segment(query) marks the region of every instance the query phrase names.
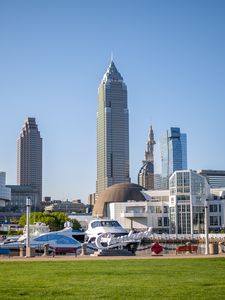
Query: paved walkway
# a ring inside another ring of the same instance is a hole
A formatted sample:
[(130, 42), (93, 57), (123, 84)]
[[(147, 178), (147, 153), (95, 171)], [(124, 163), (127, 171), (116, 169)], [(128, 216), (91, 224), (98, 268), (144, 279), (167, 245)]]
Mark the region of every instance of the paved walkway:
[(209, 259), (214, 258), (225, 258), (225, 254), (223, 253), (224, 254), (210, 255), (191, 254), (165, 255), (146, 255), (140, 256), (142, 255), (134, 256), (97, 256), (81, 255), (77, 256), (69, 255), (64, 255), (52, 257), (53, 256), (39, 256), (27, 258), (26, 257), (12, 256), (11, 257), (5, 256), (0, 256), (0, 262), (6, 261), (10, 262), (11, 261), (25, 261), (29, 262), (42, 261), (72, 261), (93, 260), (122, 260), (127, 259), (131, 260), (144, 259), (190, 259), (205, 258)]

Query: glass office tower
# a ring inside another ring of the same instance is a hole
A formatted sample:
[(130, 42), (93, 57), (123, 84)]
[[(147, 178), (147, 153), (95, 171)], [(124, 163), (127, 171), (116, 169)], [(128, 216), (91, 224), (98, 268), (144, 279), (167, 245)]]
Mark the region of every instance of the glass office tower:
[(169, 177), (174, 171), (181, 170), (187, 170), (187, 138), (186, 134), (180, 132), (180, 128), (172, 127), (161, 137), (160, 142), (161, 165), (161, 176), (162, 180), (161, 187), (163, 189), (168, 189), (169, 185)]
[(205, 177), (200, 175), (193, 171), (189, 170), (182, 171), (177, 171), (173, 173), (169, 180), (170, 198), (169, 202), (170, 218), (170, 233), (181, 234), (187, 234), (204, 233), (204, 212), (206, 200), (210, 197), (210, 190), (209, 186)]
[(97, 124), (97, 172), (96, 191), (98, 196), (105, 188), (117, 183), (128, 182), (130, 181), (129, 172), (129, 132), (127, 98), (127, 88), (120, 73), (118, 71), (113, 61), (112, 60), (102, 80), (98, 90), (98, 101)]

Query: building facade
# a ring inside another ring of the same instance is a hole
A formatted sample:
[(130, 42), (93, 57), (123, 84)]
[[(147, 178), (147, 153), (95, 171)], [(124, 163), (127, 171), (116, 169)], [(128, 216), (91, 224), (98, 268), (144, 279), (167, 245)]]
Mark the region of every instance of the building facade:
[(144, 187), (145, 189), (150, 190), (154, 190), (154, 144), (155, 146), (154, 133), (152, 127), (152, 125), (149, 130), (148, 139), (148, 140), (146, 144), (145, 156), (143, 161), (143, 165), (140, 170), (138, 174), (138, 184)]
[(205, 177), (200, 175), (193, 171), (189, 170), (185, 171), (177, 171), (173, 173), (169, 180), (170, 197), (169, 201), (170, 217), (170, 232), (177, 234), (187, 234), (204, 233), (204, 218), (206, 202), (210, 199), (210, 188)]
[(36, 123), (35, 118), (28, 118), (25, 123), (20, 134), (20, 136), (17, 141), (17, 184), (25, 186), (29, 185), (38, 191), (38, 199), (39, 203), (37, 204), (39, 207), (42, 199), (42, 139)]
[(22, 215), (22, 214), (26, 213), (26, 199), (29, 197), (31, 200), (31, 212), (35, 212), (40, 210), (41, 209), (39, 199), (39, 191), (35, 188), (30, 185), (7, 185), (8, 188), (11, 189), (11, 201), (8, 202), (6, 206), (6, 211), (13, 213), (18, 213)]
[(89, 194), (88, 197), (88, 213), (91, 213), (95, 204), (96, 200), (96, 193), (91, 193), (93, 194)]
[(152, 228), (153, 232), (158, 233), (169, 233), (170, 228), (169, 217), (169, 190), (156, 191), (153, 190), (149, 191), (141, 191), (146, 199), (142, 201), (129, 200), (128, 202), (109, 203), (106, 210), (108, 214), (107, 216), (112, 219), (116, 219), (123, 227), (129, 230), (145, 230), (150, 227)]
[(211, 195), (210, 200), (208, 203), (209, 215), (209, 221), (208, 219), (209, 229), (213, 232), (221, 232), (221, 230), (225, 232), (225, 187), (221, 187), (223, 188), (211, 188), (210, 191)]
[(169, 189), (169, 178), (172, 173), (177, 170), (187, 170), (187, 135), (180, 132), (180, 128), (172, 127), (160, 138), (160, 145), (161, 167), (161, 187), (159, 188), (165, 189)]
[(5, 186), (6, 180), (6, 173), (4, 172), (0, 172), (0, 207), (5, 207), (10, 202), (11, 198), (11, 192), (10, 188), (9, 188)]
[(62, 212), (66, 214), (75, 213), (85, 213), (86, 209), (86, 207), (84, 203), (82, 203), (80, 199), (78, 199), (70, 201), (67, 199), (66, 201), (56, 200), (49, 201), (46, 202), (48, 203), (43, 203), (45, 207), (44, 208), (45, 211), (52, 212)]
[(129, 126), (127, 100), (127, 88), (120, 73), (118, 71), (113, 61), (112, 60), (102, 80), (98, 90), (98, 101), (97, 124), (97, 170), (96, 193), (98, 195), (108, 187), (117, 183), (128, 182), (130, 181), (129, 170)]
[(225, 170), (198, 170), (197, 173), (201, 175), (205, 176), (211, 188), (218, 188), (225, 187)]
[(138, 190), (144, 197), (142, 200), (138, 194), (130, 194), (125, 199), (123, 195), (127, 194), (123, 191), (120, 192), (120, 199), (116, 199), (117, 193), (108, 197), (112, 201), (107, 201), (107, 195), (104, 195), (105, 206), (103, 217), (107, 217), (111, 219), (116, 219), (124, 228), (131, 229), (143, 230), (151, 227), (154, 233), (167, 233), (177, 235), (184, 235), (203, 234), (205, 230), (205, 210), (208, 209), (208, 226), (210, 232), (221, 232), (225, 231), (225, 188), (211, 189), (210, 188), (205, 177), (198, 174), (194, 171), (190, 170), (175, 171), (170, 178), (169, 186), (169, 190)]

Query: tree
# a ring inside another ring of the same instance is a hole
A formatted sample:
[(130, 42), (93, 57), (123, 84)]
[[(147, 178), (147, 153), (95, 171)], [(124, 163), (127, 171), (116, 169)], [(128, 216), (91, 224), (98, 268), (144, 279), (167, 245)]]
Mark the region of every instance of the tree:
[[(44, 223), (49, 226), (49, 227), (51, 231), (55, 231), (60, 230), (64, 228), (64, 223), (69, 220), (68, 216), (65, 214), (61, 212), (52, 212), (54, 213), (46, 212), (32, 212), (30, 215), (30, 223), (33, 224), (35, 223), (33, 222), (40, 222)], [(26, 215), (23, 215), (19, 220), (19, 224), (23, 226), (27, 225), (26, 224)]]
[(76, 219), (69, 219), (69, 220), (72, 224), (72, 228), (75, 230), (81, 229), (81, 225), (79, 221)]

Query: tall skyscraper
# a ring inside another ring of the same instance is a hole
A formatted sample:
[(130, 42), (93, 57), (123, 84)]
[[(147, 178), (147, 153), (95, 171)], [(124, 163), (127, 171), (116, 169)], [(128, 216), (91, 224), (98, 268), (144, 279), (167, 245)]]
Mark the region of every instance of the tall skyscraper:
[(128, 182), (130, 181), (129, 172), (129, 126), (127, 100), (127, 88), (120, 73), (117, 70), (113, 61), (112, 60), (100, 84), (98, 91), (98, 101), (97, 124), (97, 174), (96, 191), (98, 196), (105, 188), (117, 183)]
[(28, 118), (25, 123), (21, 133), (17, 141), (17, 185), (28, 185), (39, 191), (38, 192), (39, 205), (42, 199), (42, 139), (36, 123), (35, 118)]
[(146, 144), (145, 158), (143, 161), (143, 165), (140, 170), (138, 176), (138, 184), (142, 186), (148, 190), (153, 190), (154, 188), (154, 147), (155, 143), (153, 130), (151, 125), (149, 130), (148, 139), (147, 143)]
[(187, 137), (185, 133), (181, 133), (179, 128), (171, 127), (162, 137), (160, 140), (161, 167), (162, 184), (161, 188), (168, 189), (169, 177), (174, 171), (183, 170), (187, 170)]

